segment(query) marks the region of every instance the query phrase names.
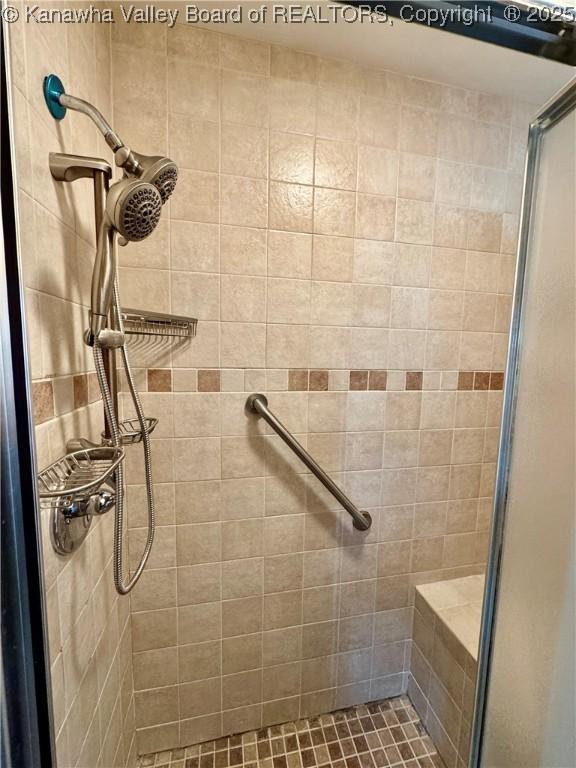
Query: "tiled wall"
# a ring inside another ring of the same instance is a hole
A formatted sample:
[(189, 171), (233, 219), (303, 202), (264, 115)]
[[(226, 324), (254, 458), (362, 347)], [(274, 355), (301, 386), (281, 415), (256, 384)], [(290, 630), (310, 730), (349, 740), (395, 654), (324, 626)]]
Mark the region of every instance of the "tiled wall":
[[(94, 216), (92, 188), (89, 179), (65, 186), (54, 182), (49, 172), (48, 152), (59, 151), (108, 157), (105, 144), (85, 117), (72, 114), (58, 125), (49, 115), (42, 97), (42, 78), (51, 71), (59, 74), (68, 90), (94, 101), (105, 114), (111, 114), (110, 75), (110, 28), (93, 25), (63, 25), (9, 24), (13, 86), (14, 127), (21, 245), (27, 314), (38, 466), (42, 468), (65, 453), (67, 440), (78, 435), (97, 440), (103, 424), (91, 357), (81, 338), (86, 325), (94, 247)], [(58, 768), (90, 768), (132, 765), (135, 757), (134, 716), (129, 601), (116, 595), (112, 578), (112, 514), (95, 520), (83, 546), (70, 559), (57, 556), (50, 545), (48, 511), (42, 510), (44, 568), (54, 719)]]
[[(137, 739), (140, 753), (185, 744), (405, 691), (412, 624), (412, 584), (480, 571), (485, 561), (505, 358), (528, 107), (494, 97), (377, 71), (196, 28), (116, 25), (113, 30), (114, 115), (117, 129), (139, 152), (168, 153), (180, 166), (180, 181), (157, 232), (147, 242), (121, 250), (123, 304), (199, 317), (198, 337), (189, 343), (132, 343), (147, 412), (161, 419), (153, 440), (159, 525), (150, 565), (131, 597)], [(243, 411), (246, 395), (266, 391), (272, 409), (375, 522), (367, 534), (352, 530), (350, 520), (265, 425)], [(134, 454), (128, 466), (131, 558), (136, 562), (145, 538), (145, 512), (140, 464)]]

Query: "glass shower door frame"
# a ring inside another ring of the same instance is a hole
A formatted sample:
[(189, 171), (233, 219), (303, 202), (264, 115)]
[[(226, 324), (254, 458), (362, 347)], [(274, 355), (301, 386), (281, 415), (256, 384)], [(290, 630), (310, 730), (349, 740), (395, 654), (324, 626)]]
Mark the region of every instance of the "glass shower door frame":
[(540, 110), (529, 126), (523, 190), (512, 315), (503, 398), (503, 404), (490, 539), (490, 549), (487, 567), (478, 659), (478, 670), (476, 687), (469, 768), (480, 768), (481, 761), (487, 699), (495, 634), (494, 620), (498, 603), (509, 480), (511, 452), (514, 436), (514, 427), (518, 389), (520, 351), (522, 346), (524, 320), (526, 275), (529, 268), (529, 254), (542, 140), (545, 133), (576, 108), (576, 78), (574, 78)]

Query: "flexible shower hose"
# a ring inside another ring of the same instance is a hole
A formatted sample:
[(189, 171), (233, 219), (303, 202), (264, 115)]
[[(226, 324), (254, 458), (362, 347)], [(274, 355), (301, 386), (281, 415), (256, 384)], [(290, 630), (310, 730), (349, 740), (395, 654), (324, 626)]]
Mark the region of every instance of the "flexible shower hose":
[[(128, 594), (138, 582), (148, 559), (154, 539), (155, 527), (155, 509), (153, 488), (151, 447), (148, 429), (140, 399), (135, 387), (125, 342), (121, 347), (122, 359), (129, 389), (142, 434), (148, 513), (148, 530), (146, 542), (141, 559), (130, 580), (125, 584), (124, 579), (123, 529), (124, 525), (124, 465), (122, 461), (116, 471), (116, 490), (114, 536), (114, 555), (113, 560), (114, 582), (117, 592), (122, 595)], [(103, 401), (105, 414), (113, 446), (122, 447), (117, 414), (115, 410), (105, 369), (102, 348), (96, 339), (93, 347), (95, 366)], [(117, 277), (114, 282), (113, 299), (113, 308), (117, 330), (124, 332), (119, 299), (118, 282)]]

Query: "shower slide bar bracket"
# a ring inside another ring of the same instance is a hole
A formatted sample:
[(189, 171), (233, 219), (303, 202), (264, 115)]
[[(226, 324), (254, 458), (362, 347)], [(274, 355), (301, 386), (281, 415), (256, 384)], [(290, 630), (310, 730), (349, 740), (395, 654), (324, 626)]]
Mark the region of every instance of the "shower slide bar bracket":
[(312, 473), (352, 517), (354, 528), (363, 531), (368, 530), (372, 524), (371, 515), (366, 511), (359, 510), (327, 473), (322, 469), (314, 459), (268, 408), (268, 400), (263, 394), (255, 393), (249, 396), (246, 402), (246, 410), (250, 413), (255, 413), (263, 418), (283, 441), (296, 455)]
[(110, 446), (96, 446), (84, 440), (77, 440), (78, 445), (84, 446), (79, 450), (75, 450), (62, 457), (38, 474), (39, 495), (41, 506), (48, 509), (51, 516), (50, 531), (53, 548), (60, 555), (71, 555), (84, 540), (90, 528), (92, 516), (105, 513), (113, 507), (116, 497), (115, 473), (125, 456), (123, 449)]

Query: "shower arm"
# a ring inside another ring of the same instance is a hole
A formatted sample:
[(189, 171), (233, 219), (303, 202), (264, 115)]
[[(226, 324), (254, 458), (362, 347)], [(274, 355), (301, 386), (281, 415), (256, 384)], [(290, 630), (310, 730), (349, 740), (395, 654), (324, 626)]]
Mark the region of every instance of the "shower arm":
[(57, 120), (62, 120), (68, 108), (83, 113), (90, 118), (104, 137), (106, 142), (114, 154), (116, 165), (124, 169), (129, 173), (139, 177), (144, 170), (132, 151), (123, 142), (97, 108), (90, 103), (84, 100), (66, 93), (62, 82), (56, 74), (49, 74), (44, 78), (43, 91), (46, 104), (51, 115)]
[(58, 95), (58, 100), (61, 106), (80, 112), (86, 115), (91, 119), (102, 134), (107, 144), (114, 153), (116, 165), (125, 169), (130, 173), (140, 175), (141, 168), (132, 151), (126, 147), (120, 138), (97, 108), (88, 102), (84, 100), (66, 93), (62, 93)]

